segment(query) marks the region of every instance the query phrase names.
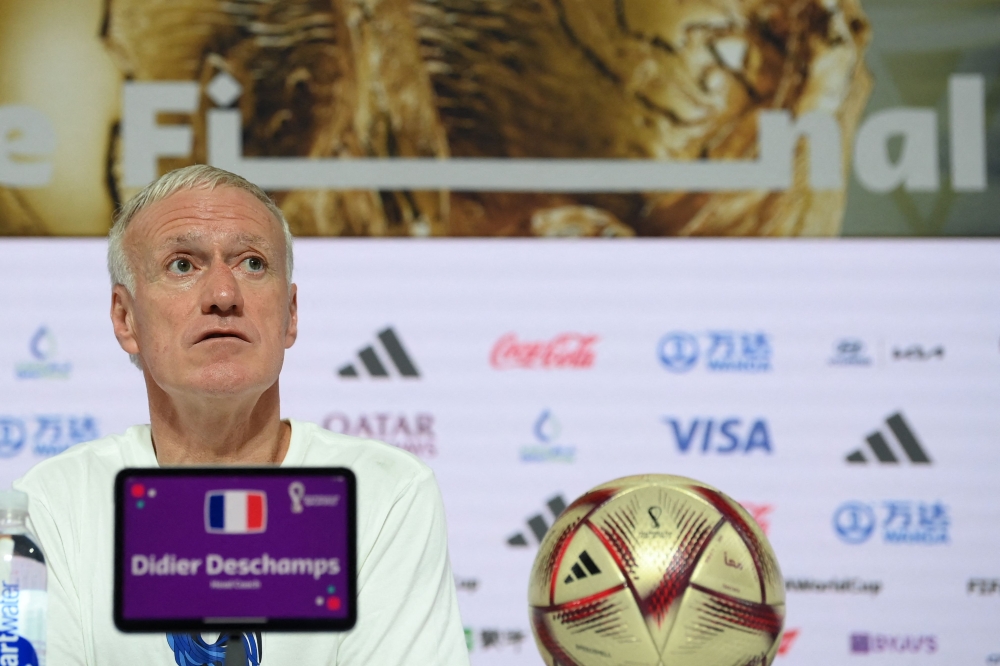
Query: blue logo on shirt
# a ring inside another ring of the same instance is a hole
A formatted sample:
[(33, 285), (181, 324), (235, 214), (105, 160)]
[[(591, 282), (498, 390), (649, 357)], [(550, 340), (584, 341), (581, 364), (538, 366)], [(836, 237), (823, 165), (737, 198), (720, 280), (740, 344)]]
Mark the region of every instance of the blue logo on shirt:
[[(214, 643), (208, 644), (199, 634), (167, 634), (166, 638), (169, 646), (174, 653), (175, 661), (178, 666), (224, 666), (228, 644), (234, 641), (237, 637), (223, 634)], [(247, 666), (259, 666), (261, 658), (262, 637), (260, 631), (252, 634), (243, 633), (239, 635)]]

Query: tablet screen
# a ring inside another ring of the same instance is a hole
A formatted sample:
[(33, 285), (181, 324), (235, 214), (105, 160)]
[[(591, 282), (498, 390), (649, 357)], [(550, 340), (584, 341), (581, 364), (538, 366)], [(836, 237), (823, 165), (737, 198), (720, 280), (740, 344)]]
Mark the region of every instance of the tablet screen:
[(341, 468), (213, 468), (125, 469), (116, 477), (115, 573), (114, 610), (116, 626), (123, 631), (223, 631), (227, 630), (332, 631), (351, 629), (356, 617), (355, 543), (355, 480), (351, 471)]

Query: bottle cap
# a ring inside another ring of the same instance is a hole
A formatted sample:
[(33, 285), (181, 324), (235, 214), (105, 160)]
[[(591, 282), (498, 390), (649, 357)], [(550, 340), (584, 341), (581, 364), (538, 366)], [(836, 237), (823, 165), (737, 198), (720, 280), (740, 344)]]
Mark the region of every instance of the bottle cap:
[(29, 496), (25, 493), (21, 491), (10, 489), (12, 490), (0, 490), (0, 510), (17, 511), (27, 512), (28, 506)]

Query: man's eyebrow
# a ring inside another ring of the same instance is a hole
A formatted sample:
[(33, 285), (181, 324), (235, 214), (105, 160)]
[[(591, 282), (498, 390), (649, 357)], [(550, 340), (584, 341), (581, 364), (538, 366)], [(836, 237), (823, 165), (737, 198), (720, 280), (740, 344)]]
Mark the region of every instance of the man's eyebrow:
[[(161, 244), (161, 248), (170, 248), (185, 245), (199, 240), (205, 236), (202, 232), (196, 231), (191, 231), (165, 239)], [(238, 244), (258, 246), (264, 249), (271, 249), (271, 244), (262, 236), (244, 232), (235, 235), (231, 238)]]
[(248, 233), (240, 233), (235, 236), (235, 240), (240, 244), (259, 246), (268, 249), (272, 246), (263, 236)]
[(186, 244), (197, 239), (203, 235), (198, 232), (193, 231), (164, 239), (159, 245), (163, 248)]

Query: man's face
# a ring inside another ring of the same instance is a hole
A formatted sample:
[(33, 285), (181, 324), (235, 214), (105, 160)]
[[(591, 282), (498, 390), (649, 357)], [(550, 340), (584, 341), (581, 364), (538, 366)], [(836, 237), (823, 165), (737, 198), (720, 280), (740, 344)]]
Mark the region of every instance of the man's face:
[(221, 396), (261, 393), (277, 381), (286, 348), (293, 344), (297, 331), (295, 286), (289, 287), (286, 278), (285, 239), (280, 225), (261, 202), (248, 193), (232, 188), (182, 190), (140, 212), (132, 221), (124, 236), (124, 247), (136, 277), (135, 294), (130, 298), (121, 286), (116, 287), (117, 298), (132, 304), (126, 317), (130, 335), (123, 336), (116, 320), (116, 334), (126, 351), (138, 353), (153, 382), (169, 395), (194, 394)]

